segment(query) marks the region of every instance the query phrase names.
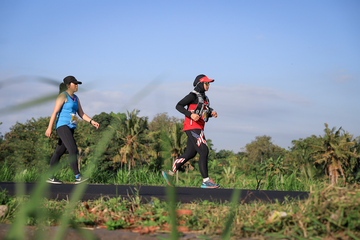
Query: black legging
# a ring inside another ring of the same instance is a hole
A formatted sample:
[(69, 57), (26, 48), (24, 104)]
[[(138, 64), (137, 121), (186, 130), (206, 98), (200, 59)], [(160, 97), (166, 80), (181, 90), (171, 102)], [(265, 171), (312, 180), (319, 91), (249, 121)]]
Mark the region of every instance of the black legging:
[(186, 133), (188, 137), (187, 142), (187, 147), (185, 153), (175, 160), (172, 170), (174, 172), (177, 170), (188, 161), (194, 157), (195, 157), (198, 152), (199, 154), (199, 161), (198, 163), (200, 172), (203, 178), (207, 178), (208, 176), (208, 154), (209, 152), (205, 137), (200, 129), (195, 129), (191, 130), (187, 130)]
[(57, 128), (57, 133), (59, 137), (58, 143), (55, 152), (52, 157), (50, 163), (50, 168), (55, 165), (59, 162), (60, 158), (65, 152), (67, 149), (69, 153), (69, 162), (72, 169), (75, 175), (79, 174), (80, 173), (78, 169), (77, 158), (77, 146), (75, 140), (73, 136), (74, 132), (74, 129), (70, 129), (68, 126), (64, 125)]

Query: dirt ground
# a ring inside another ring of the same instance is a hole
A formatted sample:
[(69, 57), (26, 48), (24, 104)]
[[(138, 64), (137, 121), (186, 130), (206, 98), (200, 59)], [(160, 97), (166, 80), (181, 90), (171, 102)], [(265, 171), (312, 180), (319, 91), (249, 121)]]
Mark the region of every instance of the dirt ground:
[[(94, 235), (97, 240), (116, 240), (120, 239), (125, 240), (159, 240), (158, 235), (165, 238), (170, 239), (170, 235), (166, 233), (155, 233), (147, 235), (141, 235), (138, 233), (134, 233), (129, 231), (119, 230), (94, 229), (93, 229), (94, 230), (88, 230)], [(64, 240), (88, 240), (81, 237), (76, 231), (72, 229), (68, 229)], [(35, 231), (34, 227), (27, 226), (25, 230), (26, 231), (25, 236), (27, 237), (23, 240), (37, 240), (34, 235)], [(184, 233), (178, 238), (181, 240), (193, 240), (198, 239), (199, 234), (191, 233)], [(10, 229), (11, 225), (7, 224), (0, 224), (0, 239), (5, 239), (8, 230)], [(46, 231), (46, 235), (45, 239), (53, 239), (57, 230), (57, 227), (47, 227)], [(222, 239), (218, 236), (214, 237), (209, 237), (210, 239), (217, 240)], [(244, 240), (251, 240), (249, 239), (241, 239)]]

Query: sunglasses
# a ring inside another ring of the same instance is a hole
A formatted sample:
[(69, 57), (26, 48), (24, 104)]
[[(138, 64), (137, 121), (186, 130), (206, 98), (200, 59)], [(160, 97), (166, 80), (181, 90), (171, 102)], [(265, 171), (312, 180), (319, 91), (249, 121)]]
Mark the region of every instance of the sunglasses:
[(211, 84), (209, 82), (205, 82), (205, 85), (209, 86)]

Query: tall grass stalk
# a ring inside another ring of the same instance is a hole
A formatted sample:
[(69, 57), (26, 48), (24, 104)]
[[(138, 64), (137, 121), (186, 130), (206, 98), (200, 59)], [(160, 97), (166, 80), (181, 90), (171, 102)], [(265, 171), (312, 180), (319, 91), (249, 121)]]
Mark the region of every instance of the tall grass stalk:
[(169, 204), (169, 208), (168, 210), (170, 214), (171, 233), (171, 240), (177, 240), (178, 238), (177, 226), (176, 219), (176, 211), (175, 213), (176, 207), (176, 188), (168, 186), (166, 188), (166, 192), (167, 200)]
[(15, 175), (13, 180), (16, 182), (35, 182), (39, 179), (39, 175), (38, 171), (34, 168), (30, 168), (28, 169), (24, 169), (24, 170), (17, 173)]
[(9, 181), (13, 181), (14, 173), (12, 172), (14, 172), (12, 167), (7, 160), (1, 165), (0, 170), (0, 181), (5, 181), (5, 182)]
[[(103, 172), (97, 169), (91, 172), (91, 182), (99, 184), (133, 185), (144, 185), (161, 186), (165, 183), (160, 172), (151, 171), (145, 166), (138, 168), (131, 169), (130, 175), (127, 169), (123, 168), (120, 169), (115, 172)], [(310, 191), (310, 186), (323, 186), (326, 180), (320, 180), (310, 179), (294, 172), (287, 175), (270, 175), (267, 179), (263, 179), (258, 190), (296, 191)], [(41, 170), (36, 169), (36, 166), (23, 169), (15, 173), (11, 165), (4, 163), (0, 168), (0, 173), (4, 173), (0, 177), (0, 181), (11, 182), (37, 182), (41, 177)], [(223, 188), (256, 189), (257, 185), (256, 179), (252, 176), (248, 176), (241, 172), (235, 172), (231, 178), (224, 177), (222, 174), (227, 174), (219, 172), (221, 174), (212, 174)], [(178, 187), (200, 187), (202, 179), (198, 171), (189, 171), (187, 174), (183, 173), (179, 173), (179, 180)], [(62, 161), (62, 166), (56, 174), (57, 178), (67, 183), (73, 183), (75, 178), (72, 170), (65, 161)], [(87, 168), (90, 168), (88, 164)]]
[(163, 179), (158, 172), (150, 171), (148, 168), (145, 167), (138, 169), (132, 169), (130, 175), (129, 173), (125, 168), (119, 169), (116, 174), (115, 179), (115, 183), (118, 184), (125, 184), (123, 185), (130, 184), (138, 184), (152, 185), (161, 184), (163, 183)]
[[(62, 216), (60, 220), (60, 225), (55, 235), (54, 240), (60, 240), (64, 239), (68, 225), (69, 223), (70, 225), (71, 214), (74, 210), (77, 203), (81, 198), (86, 190), (87, 184), (81, 184), (74, 187), (73, 191), (70, 196), (70, 202), (67, 206), (65, 210), (65, 212)], [(87, 233), (88, 232), (81, 231), (81, 233), (85, 238), (91, 240), (96, 238), (92, 235)], [(77, 229), (78, 231), (81, 229)]]
[[(38, 184), (36, 184), (35, 188), (32, 193), (30, 200), (26, 204), (22, 204), (19, 210), (19, 212), (16, 218), (9, 231), (7, 239), (15, 240), (18, 239), (25, 239), (25, 235), (24, 226), (29, 216), (36, 217), (40, 219), (43, 219), (42, 212), (44, 211), (38, 211), (39, 205), (44, 197), (44, 193), (48, 192), (49, 186), (45, 181), (47, 177), (44, 175), (41, 180)], [(24, 184), (19, 182), (16, 186), (17, 194), (19, 196), (24, 195)]]
[(227, 222), (226, 223), (225, 228), (222, 235), (222, 239), (227, 240), (231, 239), (230, 238), (231, 232), (231, 226), (233, 222), (235, 215), (241, 192), (239, 189), (235, 189), (233, 192), (231, 199), (231, 207)]

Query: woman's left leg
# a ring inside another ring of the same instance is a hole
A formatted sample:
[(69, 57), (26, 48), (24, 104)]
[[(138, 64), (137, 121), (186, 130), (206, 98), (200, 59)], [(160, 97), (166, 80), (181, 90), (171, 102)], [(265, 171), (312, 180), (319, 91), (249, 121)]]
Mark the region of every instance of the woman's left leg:
[(63, 143), (68, 151), (69, 155), (69, 163), (71, 168), (72, 168), (74, 175), (76, 175), (80, 174), (78, 167), (77, 160), (77, 146), (75, 140), (73, 136), (74, 132), (74, 129), (71, 129), (67, 126), (62, 126), (57, 129), (57, 132)]

